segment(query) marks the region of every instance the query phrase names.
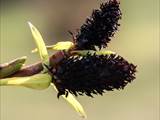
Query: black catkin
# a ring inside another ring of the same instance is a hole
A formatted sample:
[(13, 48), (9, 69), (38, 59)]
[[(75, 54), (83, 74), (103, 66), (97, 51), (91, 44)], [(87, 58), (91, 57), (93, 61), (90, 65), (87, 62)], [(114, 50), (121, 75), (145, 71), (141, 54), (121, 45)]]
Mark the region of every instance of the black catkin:
[(93, 10), (91, 17), (86, 19), (86, 20), (85, 24), (82, 25), (76, 36), (76, 49), (79, 50), (84, 50), (84, 49), (88, 50), (90, 49), (95, 50), (95, 46), (98, 46), (99, 48), (106, 47), (109, 42), (114, 35), (114, 34), (117, 30), (120, 25), (118, 22), (121, 17), (121, 11), (119, 7), (119, 2), (116, 0), (109, 0), (109, 1), (100, 5), (100, 9)]
[(115, 54), (107, 55), (91, 55), (89, 54), (85, 56), (71, 56), (62, 60), (58, 66), (54, 69), (54, 74), (53, 72), (54, 78), (54, 83), (57, 87), (59, 91), (58, 97), (63, 94), (64, 94), (68, 91), (76, 96), (85, 94), (88, 96), (92, 97), (92, 94), (98, 94), (102, 95), (105, 91), (111, 91), (115, 89), (120, 90), (118, 89), (122, 89), (129, 83), (135, 79), (136, 66), (132, 64), (127, 62), (125, 59), (120, 56)]

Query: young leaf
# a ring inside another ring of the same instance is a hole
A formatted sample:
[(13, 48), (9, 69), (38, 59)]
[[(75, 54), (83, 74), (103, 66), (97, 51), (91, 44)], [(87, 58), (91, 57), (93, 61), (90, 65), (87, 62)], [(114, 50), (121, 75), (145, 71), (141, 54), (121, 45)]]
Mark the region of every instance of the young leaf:
[[(54, 45), (48, 46), (45, 47), (49, 50), (69, 50), (72, 46), (73, 48), (74, 43), (73, 45), (73, 42), (67, 41), (63, 41), (65, 42), (59, 42)], [(30, 52), (34, 53), (38, 51), (38, 49), (36, 48), (34, 49)]]
[(52, 46), (52, 49), (55, 50), (67, 50), (71, 48), (71, 46), (72, 48), (74, 44), (72, 42), (68, 41), (63, 41), (65, 42), (59, 42)]
[[(29, 22), (28, 23), (30, 27), (34, 38), (37, 45), (38, 50), (41, 58), (43, 62), (43, 63), (48, 65), (49, 63), (49, 59), (48, 55), (47, 50), (44, 43), (42, 38), (40, 34), (36, 28)], [(65, 97), (63, 94), (63, 98), (72, 105), (77, 112), (83, 117), (86, 117), (86, 115), (84, 111), (82, 106), (80, 104), (73, 96), (70, 92), (68, 95), (68, 97)], [(58, 43), (54, 46), (52, 47), (58, 50), (63, 49), (63, 47), (67, 48), (69, 49), (72, 45), (70, 42), (69, 44), (66, 42), (62, 42)], [(24, 87), (24, 84), (21, 84), (26, 82), (25, 81), (27, 81), (27, 77), (26, 79), (24, 78), (25, 79), (21, 80), (25, 82), (19, 83), (18, 84), (19, 80), (15, 79), (16, 81), (16, 82), (11, 81), (8, 83), (7, 81), (7, 84), (14, 85), (15, 82), (17, 86), (18, 85), (23, 85)], [(26, 84), (25, 83), (25, 87), (36, 88), (38, 88), (32, 85), (34, 83), (32, 83), (30, 87), (30, 84)], [(56, 91), (57, 91), (57, 90), (54, 84), (52, 84), (54, 87)], [(47, 80), (51, 80), (51, 77), (52, 76), (48, 76), (50, 79)], [(52, 81), (48, 81), (49, 83)], [(5, 81), (4, 84), (6, 84)]]
[(42, 37), (40, 33), (35, 26), (33, 26), (29, 21), (28, 23), (30, 28), (36, 44), (37, 46), (37, 50), (38, 48), (39, 54), (41, 59), (44, 64), (49, 65), (49, 58), (47, 50), (44, 42)]
[(79, 50), (75, 51), (72, 51), (72, 54), (76, 54), (80, 55), (85, 56), (88, 54), (92, 54), (93, 56), (93, 54), (100, 55), (107, 55), (114, 54), (116, 53), (111, 51), (105, 50), (96, 51), (92, 50)]
[(45, 74), (37, 74), (32, 76), (26, 77), (15, 77), (3, 79), (0, 79), (0, 86), (21, 86), (34, 89), (40, 90), (45, 89), (49, 87), (52, 79), (50, 75), (47, 73)]
[(75, 98), (71, 93), (70, 94), (69, 92), (67, 97), (64, 95), (61, 96), (69, 103), (73, 106), (73, 107), (79, 114), (81, 116), (84, 118), (86, 118), (87, 117), (85, 112), (82, 106), (81, 105)]
[[(71, 93), (70, 94), (69, 92), (67, 97), (64, 95), (61, 96), (72, 106), (81, 117), (86, 118), (87, 116), (82, 106)], [(55, 85), (54, 84), (50, 84), (53, 85), (54, 89), (57, 91), (58, 91)]]
[(114, 54), (116, 53), (108, 50), (99, 50), (101, 51), (96, 51), (96, 55), (107, 55)]

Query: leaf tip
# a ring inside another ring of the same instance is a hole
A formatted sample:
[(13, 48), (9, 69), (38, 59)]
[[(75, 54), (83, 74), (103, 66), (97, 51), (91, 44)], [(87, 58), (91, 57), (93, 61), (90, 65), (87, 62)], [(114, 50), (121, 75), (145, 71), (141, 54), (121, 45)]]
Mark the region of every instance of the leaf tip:
[(28, 25), (31, 27), (33, 27), (32, 23), (29, 21), (27, 21)]

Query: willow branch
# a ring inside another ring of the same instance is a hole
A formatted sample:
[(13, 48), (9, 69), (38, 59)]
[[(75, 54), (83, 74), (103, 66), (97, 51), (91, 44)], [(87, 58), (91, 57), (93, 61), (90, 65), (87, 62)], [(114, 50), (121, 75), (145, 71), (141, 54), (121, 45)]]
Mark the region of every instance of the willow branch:
[[(15, 72), (11, 72), (13, 73), (11, 74), (7, 76), (8, 75), (3, 75), (3, 74), (1, 71), (2, 76), (1, 74), (0, 79), (4, 78), (17, 77), (22, 77), (31, 76), (35, 74), (40, 73), (43, 69), (42, 62), (38, 62), (33, 64), (32, 64), (28, 66), (26, 66), (19, 70)], [(50, 57), (50, 66), (53, 66), (59, 63), (64, 57), (64, 52), (62, 51), (58, 51), (60, 52), (57, 52)]]

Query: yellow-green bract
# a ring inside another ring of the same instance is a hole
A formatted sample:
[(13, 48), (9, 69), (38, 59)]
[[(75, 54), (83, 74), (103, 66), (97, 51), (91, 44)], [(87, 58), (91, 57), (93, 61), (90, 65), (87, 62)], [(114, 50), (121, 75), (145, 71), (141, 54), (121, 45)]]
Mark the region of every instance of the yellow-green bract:
[(52, 79), (50, 75), (47, 73), (43, 74), (37, 74), (32, 76), (26, 77), (14, 77), (3, 79), (0, 80), (0, 86), (21, 86), (34, 89), (41, 90), (45, 89), (49, 87)]
[[(29, 22), (29, 24), (31, 31), (36, 43), (38, 51), (43, 63), (47, 65), (49, 65), (49, 59), (47, 50), (44, 42), (42, 36), (41, 36), (39, 31)], [(86, 116), (85, 112), (84, 111), (82, 106), (81, 105), (74, 97), (70, 92), (68, 96), (69, 97), (63, 96), (63, 97), (66, 101), (70, 103), (73, 107), (81, 116), (85, 118)], [(66, 44), (64, 45), (71, 47), (72, 44), (70, 43), (61, 42), (60, 44), (57, 44), (57, 49), (59, 48), (61, 49), (63, 47), (64, 43)], [(54, 85), (54, 87), (57, 92), (57, 89)]]
[[(64, 42), (59, 42), (55, 44), (50, 46), (46, 46), (47, 50), (68, 50), (72, 47), (74, 46), (73, 42), (67, 41), (62, 41)], [(33, 53), (38, 52), (38, 49), (36, 48), (31, 51)]]
[(44, 42), (42, 37), (40, 33), (34, 25), (32, 25), (29, 21), (28, 23), (30, 28), (34, 39), (37, 46), (37, 48), (39, 52), (40, 57), (43, 63), (47, 65), (49, 65), (49, 58), (47, 50)]

